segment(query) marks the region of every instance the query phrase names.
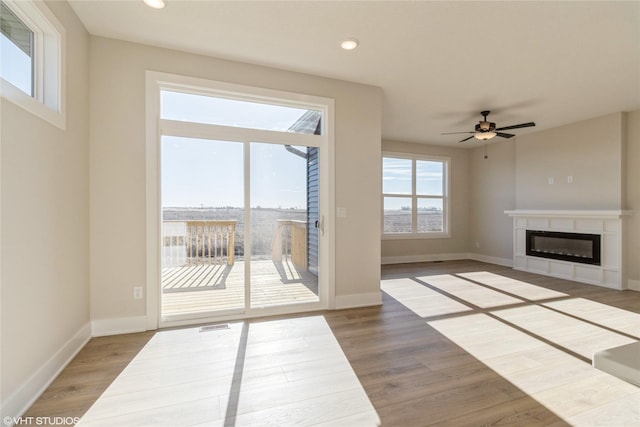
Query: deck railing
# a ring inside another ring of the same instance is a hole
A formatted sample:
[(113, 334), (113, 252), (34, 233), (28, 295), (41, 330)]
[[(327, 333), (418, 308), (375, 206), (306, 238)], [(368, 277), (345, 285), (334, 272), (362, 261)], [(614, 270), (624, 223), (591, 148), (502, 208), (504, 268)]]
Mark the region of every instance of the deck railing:
[(277, 228), (274, 234), (272, 244), (272, 259), (280, 263), (284, 258), (290, 258), (293, 264), (305, 270), (308, 268), (307, 249), (307, 225), (306, 221), (294, 220), (277, 220)]
[[(195, 266), (204, 265), (234, 265), (237, 221), (233, 220), (165, 220), (163, 224), (163, 267)], [(275, 221), (277, 225), (271, 243), (272, 260), (279, 262), (289, 260), (296, 266), (304, 270), (308, 270), (307, 241), (307, 221), (283, 219)], [(242, 241), (242, 226), (240, 232), (240, 244)]]
[(167, 266), (196, 265), (233, 265), (235, 261), (234, 256), (236, 225), (236, 220), (191, 220), (189, 221), (163, 221), (164, 231), (163, 265)]

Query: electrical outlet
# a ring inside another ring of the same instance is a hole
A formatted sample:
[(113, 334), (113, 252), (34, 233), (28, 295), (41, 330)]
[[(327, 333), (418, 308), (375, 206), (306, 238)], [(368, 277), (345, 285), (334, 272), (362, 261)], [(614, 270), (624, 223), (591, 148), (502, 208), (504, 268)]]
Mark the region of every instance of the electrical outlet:
[(337, 209), (336, 207), (336, 216), (339, 218), (346, 218), (347, 216), (347, 209), (342, 207), (338, 207)]
[(572, 184), (573, 182), (573, 176), (567, 176), (567, 183)]
[(548, 180), (548, 184), (552, 185), (553, 183), (554, 185), (554, 179), (553, 177), (549, 177)]
[(476, 248), (480, 248), (480, 243), (481, 242), (477, 241), (475, 243)]
[(143, 297), (143, 288), (138, 286), (133, 288), (133, 298), (136, 299), (142, 299)]

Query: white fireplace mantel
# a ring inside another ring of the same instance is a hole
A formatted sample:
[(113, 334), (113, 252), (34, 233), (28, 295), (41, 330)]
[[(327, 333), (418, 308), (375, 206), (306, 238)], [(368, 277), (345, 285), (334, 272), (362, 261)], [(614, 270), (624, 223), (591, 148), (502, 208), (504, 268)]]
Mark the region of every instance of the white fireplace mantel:
[[(509, 210), (504, 213), (514, 218), (514, 244), (513, 265), (514, 269), (526, 271), (616, 289), (626, 289), (626, 270), (624, 253), (625, 237), (625, 218), (633, 212), (625, 210)], [(601, 236), (601, 265), (592, 265), (530, 256), (526, 255), (526, 230), (551, 231), (598, 234)]]
[(598, 218), (603, 219), (616, 218), (620, 218), (624, 216), (631, 215), (632, 211), (626, 210), (508, 210), (503, 213), (513, 217), (559, 217), (582, 218)]

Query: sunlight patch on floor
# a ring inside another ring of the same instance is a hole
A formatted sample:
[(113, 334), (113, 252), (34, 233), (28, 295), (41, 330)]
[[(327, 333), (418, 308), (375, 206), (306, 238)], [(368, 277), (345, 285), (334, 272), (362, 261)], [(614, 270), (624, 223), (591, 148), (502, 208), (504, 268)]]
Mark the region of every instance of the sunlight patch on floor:
[[(486, 314), (474, 314), (451, 319), (435, 320), (427, 323), (450, 339), (470, 354), (569, 423), (579, 425), (594, 425), (589, 420), (597, 419), (609, 426), (637, 425), (640, 420), (640, 390), (636, 387), (605, 373), (599, 371), (588, 364), (525, 333), (517, 330)], [(574, 423), (573, 417), (582, 420), (580, 424)], [(590, 412), (590, 418), (586, 417), (585, 412)], [(627, 404), (621, 405), (621, 401)]]
[[(435, 307), (458, 306), (460, 311), (449, 310), (450, 317), (426, 322), (431, 326), (487, 366), (570, 424), (584, 426), (640, 426), (640, 388), (596, 369), (575, 354), (591, 360), (594, 352), (636, 341), (611, 329), (637, 337), (640, 315), (580, 298), (571, 298), (567, 295), (523, 282), (484, 272), (463, 273), (465, 274), (428, 276), (415, 278), (429, 285), (423, 286), (409, 278), (383, 281), (382, 290), (423, 318), (430, 316), (430, 297), (439, 304)], [(486, 309), (519, 302), (518, 307)], [(558, 301), (539, 303), (533, 301), (563, 297)], [(493, 291), (478, 283), (512, 294), (513, 298), (501, 292)], [(465, 301), (469, 305), (461, 304), (445, 295)], [(469, 313), (474, 307), (485, 312)], [(442, 293), (432, 290), (429, 286), (439, 289)], [(479, 282), (472, 283), (460, 277)]]
[(437, 292), (422, 285), (411, 279), (401, 278), (403, 279), (394, 279), (382, 280), (381, 285), (381, 289), (386, 293), (394, 298), (418, 315), (424, 318), (463, 312), (472, 310), (471, 308), (465, 305), (455, 301)]
[(539, 300), (563, 297), (569, 296), (566, 294), (510, 278), (493, 273), (484, 271), (477, 272), (461, 273), (456, 275), (491, 287), (525, 299), (534, 301)]
[(500, 292), (496, 291), (480, 286), (469, 281), (449, 274), (439, 275), (419, 277), (417, 279), (470, 303), (478, 307), (485, 308), (501, 306), (522, 303), (522, 299), (513, 297)]
[(359, 420), (360, 425), (380, 425), (377, 414), (327, 323), (321, 315), (299, 318), (249, 323), (238, 322), (225, 329), (201, 332), (196, 328), (162, 331), (157, 333), (82, 418), (78, 426), (128, 425), (151, 426), (199, 425), (205, 426), (244, 425), (341, 425), (352, 420)]
[(564, 300), (541, 304), (543, 305), (585, 320), (640, 338), (640, 314), (635, 313), (582, 298), (573, 298)]
[(635, 342), (635, 340), (592, 324), (574, 318), (548, 309), (540, 306), (529, 306), (502, 310), (492, 312), (497, 316), (534, 334), (550, 341), (591, 360), (595, 352)]

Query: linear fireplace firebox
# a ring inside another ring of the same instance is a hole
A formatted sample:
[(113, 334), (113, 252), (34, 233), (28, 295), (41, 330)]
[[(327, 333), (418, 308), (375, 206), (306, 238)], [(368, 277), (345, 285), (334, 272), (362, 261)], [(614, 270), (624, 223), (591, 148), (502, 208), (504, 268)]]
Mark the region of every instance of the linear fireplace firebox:
[(545, 231), (530, 230), (526, 230), (526, 255), (594, 265), (601, 265), (601, 236), (598, 234), (589, 234)]

